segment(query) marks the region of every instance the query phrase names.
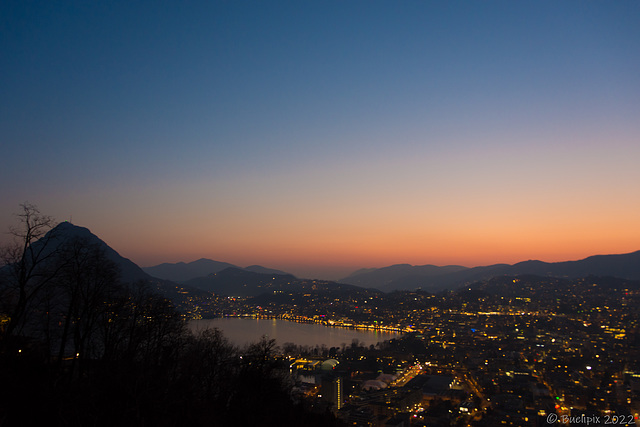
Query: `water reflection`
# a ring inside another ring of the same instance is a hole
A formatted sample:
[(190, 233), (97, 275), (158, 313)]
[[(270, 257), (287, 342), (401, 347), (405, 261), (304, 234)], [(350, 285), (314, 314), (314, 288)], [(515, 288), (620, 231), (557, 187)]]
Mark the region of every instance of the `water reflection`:
[(219, 318), (189, 321), (190, 330), (197, 331), (214, 327), (220, 329), (231, 343), (241, 346), (258, 341), (264, 334), (270, 339), (275, 339), (278, 345), (289, 342), (298, 345), (307, 346), (324, 345), (328, 347), (340, 347), (344, 344), (350, 345), (355, 338), (362, 344), (367, 346), (400, 336), (398, 333), (363, 330), (356, 330), (305, 323), (299, 323), (276, 319), (230, 318)]

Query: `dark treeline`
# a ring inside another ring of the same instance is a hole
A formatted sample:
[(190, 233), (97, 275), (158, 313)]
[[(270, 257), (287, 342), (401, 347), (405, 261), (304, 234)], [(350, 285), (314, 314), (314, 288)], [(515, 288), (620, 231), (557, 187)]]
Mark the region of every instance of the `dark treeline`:
[(55, 235), (51, 218), (40, 214), (35, 206), (23, 205), (20, 229), (13, 230), (14, 244), (3, 249), (3, 263), (0, 274), (0, 425), (119, 426), (249, 425), (264, 426), (334, 425), (338, 422), (330, 415), (311, 414), (291, 399), (292, 383), (287, 371), (275, 355), (275, 341), (264, 339), (244, 349), (233, 347), (218, 330), (207, 330), (196, 336), (189, 332), (181, 315), (169, 301), (151, 290), (146, 283), (125, 284), (120, 282), (118, 267), (106, 257), (101, 247), (79, 238), (63, 239)]
[(389, 340), (383, 342), (379, 342), (375, 345), (370, 345), (367, 347), (356, 338), (353, 338), (350, 344), (342, 343), (340, 347), (329, 347), (324, 344), (316, 344), (315, 346), (307, 345), (296, 345), (295, 343), (287, 342), (283, 343), (279, 351), (285, 355), (294, 357), (325, 358), (334, 358), (339, 357), (347, 359), (360, 356), (364, 354), (380, 354), (382, 350), (389, 347)]

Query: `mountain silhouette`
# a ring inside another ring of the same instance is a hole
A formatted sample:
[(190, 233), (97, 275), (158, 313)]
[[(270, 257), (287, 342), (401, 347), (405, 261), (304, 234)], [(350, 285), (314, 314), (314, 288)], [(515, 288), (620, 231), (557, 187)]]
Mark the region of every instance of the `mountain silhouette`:
[(254, 272), (239, 268), (230, 267), (208, 276), (194, 279), (185, 282), (186, 286), (202, 289), (216, 294), (234, 296), (253, 297), (267, 293), (273, 293), (279, 291), (291, 291), (295, 292), (308, 291), (317, 291), (353, 289), (359, 289), (358, 286), (319, 280), (298, 279), (294, 276), (289, 274), (270, 274)]
[[(153, 279), (150, 275), (144, 272), (140, 267), (130, 260), (122, 256), (97, 236), (91, 232), (88, 228), (77, 226), (69, 222), (62, 222), (47, 233), (44, 239), (52, 238), (49, 244), (52, 250), (64, 243), (76, 239), (81, 239), (90, 245), (96, 245), (102, 249), (106, 257), (117, 265), (120, 270), (120, 280), (125, 283), (133, 283), (141, 280), (148, 281)], [(42, 243), (38, 241), (33, 244), (38, 245)]]
[(182, 283), (198, 278), (202, 278), (207, 277), (212, 274), (217, 273), (228, 268), (233, 268), (247, 271), (257, 273), (281, 275), (289, 275), (289, 273), (282, 271), (265, 267), (258, 265), (253, 265), (243, 268), (226, 262), (222, 262), (204, 258), (188, 263), (181, 262), (175, 263), (165, 263), (150, 267), (144, 267), (143, 270), (151, 276)]
[(239, 268), (231, 263), (215, 261), (210, 259), (203, 258), (189, 263), (180, 262), (176, 263), (164, 263), (150, 267), (144, 267), (143, 270), (151, 276), (173, 281), (178, 282), (184, 282), (196, 278), (208, 276), (209, 274), (216, 273), (230, 267)]
[(65, 242), (69, 242), (75, 239), (82, 239), (86, 244), (100, 247), (104, 252), (106, 258), (115, 263), (119, 270), (120, 274), (120, 282), (125, 283), (137, 283), (142, 282), (146, 283), (153, 289), (172, 301), (180, 309), (185, 301), (190, 295), (205, 295), (202, 290), (181, 285), (171, 281), (154, 277), (147, 273), (132, 261), (122, 256), (87, 228), (75, 225), (69, 222), (62, 222), (50, 230), (44, 238), (33, 243), (36, 247), (49, 239), (47, 250), (54, 250)]
[(399, 289), (413, 289), (421, 287), (428, 290), (432, 288), (431, 283), (437, 283), (438, 278), (459, 272), (467, 270), (466, 267), (454, 265), (441, 267), (432, 265), (413, 266), (409, 264), (398, 264), (377, 269), (362, 269), (355, 272), (345, 278), (340, 280), (340, 282), (365, 287), (372, 287), (386, 292)]
[(266, 274), (248, 271), (240, 268), (230, 267), (219, 272), (211, 274), (205, 277), (201, 277), (189, 280), (185, 282), (186, 285), (212, 292), (216, 294), (239, 296), (254, 296), (262, 293), (285, 288), (296, 278), (291, 275), (280, 275)]
[[(203, 258), (190, 263), (161, 264), (143, 269), (130, 260), (122, 256), (88, 229), (63, 221), (48, 232), (46, 237), (51, 238), (51, 248), (75, 238), (83, 239), (89, 244), (96, 245), (103, 249), (106, 257), (119, 267), (123, 283), (132, 283), (142, 281), (148, 282), (168, 298), (177, 301), (185, 297), (185, 291), (200, 294), (204, 291), (227, 295), (252, 296), (275, 290), (301, 290), (308, 286), (323, 286), (329, 288), (337, 286), (355, 286), (365, 288), (374, 288), (384, 292), (403, 289), (410, 290), (419, 288), (432, 292), (456, 288), (500, 276), (533, 275), (545, 277), (576, 278), (591, 276), (608, 276), (631, 280), (640, 280), (640, 251), (624, 254), (602, 255), (591, 256), (581, 260), (549, 263), (536, 260), (523, 261), (512, 265), (500, 264), (470, 268), (457, 265), (442, 266), (428, 265), (414, 266), (407, 264), (398, 264), (382, 268), (358, 270), (337, 283), (331, 282), (302, 280), (282, 271), (253, 265), (244, 269), (231, 264)], [(39, 240), (34, 245), (42, 244)]]
[(258, 265), (250, 265), (252, 266), (245, 267), (244, 270), (246, 271), (265, 274), (285, 275), (289, 275), (291, 274), (280, 270), (268, 268)]
[(591, 275), (600, 276), (609, 276), (632, 280), (640, 280), (640, 250), (632, 253), (613, 255), (596, 255), (581, 260), (549, 263), (535, 260), (524, 261), (512, 265), (506, 264), (499, 264), (470, 268), (458, 266), (451, 266), (439, 267), (430, 265), (422, 266), (413, 266), (406, 264), (400, 264), (373, 270), (361, 270), (339, 281), (341, 282), (366, 287), (372, 287), (387, 292), (395, 290), (420, 288), (432, 292), (457, 288), (468, 284), (498, 276), (527, 274), (550, 277), (577, 278)]

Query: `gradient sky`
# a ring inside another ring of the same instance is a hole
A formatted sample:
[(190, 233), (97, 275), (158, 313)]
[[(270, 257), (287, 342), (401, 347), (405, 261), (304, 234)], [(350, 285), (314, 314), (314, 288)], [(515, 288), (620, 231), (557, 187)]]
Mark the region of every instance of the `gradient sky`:
[(208, 258), (240, 265), (259, 264), (307, 277), (340, 278), (360, 267), (381, 267), (396, 263), (475, 266), (532, 259), (564, 261), (602, 253), (625, 253), (640, 249), (640, 7), (639, 1), (254, 1), (148, 1), (64, 2), (9, 0), (0, 3), (0, 141), (2, 148), (0, 229), (8, 230), (22, 202), (35, 203), (43, 213), (87, 227), (126, 257), (143, 266)]

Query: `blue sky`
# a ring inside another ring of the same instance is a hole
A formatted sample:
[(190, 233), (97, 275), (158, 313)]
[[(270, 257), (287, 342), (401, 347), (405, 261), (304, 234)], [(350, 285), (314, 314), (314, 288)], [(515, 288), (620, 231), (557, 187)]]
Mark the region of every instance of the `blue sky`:
[(395, 262), (476, 265), (532, 258), (563, 260), (599, 252), (624, 252), (640, 248), (640, 232), (637, 224), (640, 145), (640, 25), (640, 4), (634, 1), (490, 2), (380, 1), (316, 2), (108, 2), (104, 3), (7, 1), (0, 4), (0, 133), (4, 154), (2, 201), (1, 226), (9, 227), (20, 202), (28, 201), (62, 220), (73, 214), (74, 222), (90, 228), (126, 256), (143, 265), (208, 257), (241, 265), (260, 263), (304, 274), (338, 275), (352, 268), (386, 265)]

